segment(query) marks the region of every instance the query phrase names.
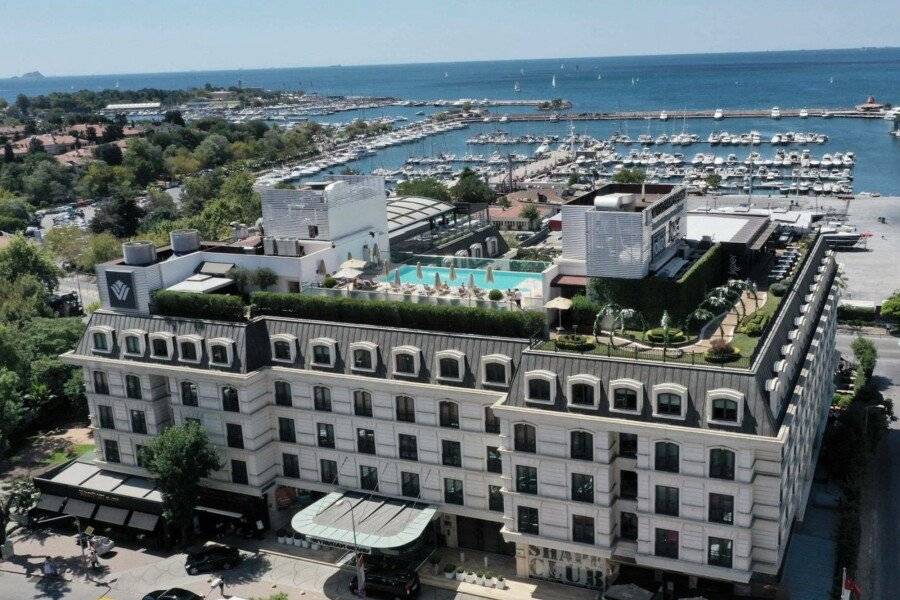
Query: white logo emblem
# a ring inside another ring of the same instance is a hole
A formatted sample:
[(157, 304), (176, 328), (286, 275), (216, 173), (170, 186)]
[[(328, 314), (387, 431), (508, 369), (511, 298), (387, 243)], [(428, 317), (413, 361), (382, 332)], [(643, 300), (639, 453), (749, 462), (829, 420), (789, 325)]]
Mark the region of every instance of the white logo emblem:
[(116, 280), (110, 287), (111, 291), (117, 300), (121, 302), (125, 300), (128, 296), (130, 292), (130, 286), (124, 283), (120, 280)]

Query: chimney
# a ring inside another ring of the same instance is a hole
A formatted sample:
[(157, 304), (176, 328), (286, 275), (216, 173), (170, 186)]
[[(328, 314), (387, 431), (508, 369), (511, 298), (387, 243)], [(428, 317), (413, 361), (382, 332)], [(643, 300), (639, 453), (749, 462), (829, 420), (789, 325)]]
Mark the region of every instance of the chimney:
[(644, 200), (646, 199), (645, 194), (646, 182), (642, 182), (641, 185), (641, 199)]

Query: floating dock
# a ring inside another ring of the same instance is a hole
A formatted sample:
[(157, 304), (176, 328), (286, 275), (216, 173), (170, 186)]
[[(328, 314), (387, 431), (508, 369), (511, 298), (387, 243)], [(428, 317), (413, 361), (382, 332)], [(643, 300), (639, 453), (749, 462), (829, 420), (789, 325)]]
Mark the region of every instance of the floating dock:
[[(756, 119), (765, 118), (776, 120), (771, 114), (772, 109), (743, 109), (721, 110), (721, 114), (716, 116), (720, 109), (668, 111), (663, 110), (649, 111), (582, 112), (526, 113), (517, 114), (513, 113), (484, 116), (463, 117), (459, 120), (470, 123), (486, 122), (523, 122), (572, 121), (588, 121), (592, 120), (603, 121), (630, 120), (659, 120), (662, 113), (667, 113), (667, 121), (676, 121), (684, 119), (706, 119), (721, 120), (737, 118), (751, 118)], [(800, 109), (796, 108), (780, 109), (780, 118), (800, 118), (800, 111), (805, 109), (808, 118), (844, 118), (883, 119), (884, 113), (860, 110), (847, 107), (843, 108), (830, 108)]]

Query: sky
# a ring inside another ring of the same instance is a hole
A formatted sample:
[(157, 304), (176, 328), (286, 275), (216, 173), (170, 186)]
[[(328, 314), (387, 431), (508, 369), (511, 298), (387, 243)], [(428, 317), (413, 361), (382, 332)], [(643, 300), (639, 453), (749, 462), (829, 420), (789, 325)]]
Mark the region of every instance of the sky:
[(0, 11), (0, 77), (38, 70), (47, 75), (102, 74), (252, 68), (576, 57), (775, 50), (900, 46), (900, 1), (868, 1), (863, 11), (853, 0), (677, 0), (331, 0), (320, 2), (299, 0), (1, 0)]

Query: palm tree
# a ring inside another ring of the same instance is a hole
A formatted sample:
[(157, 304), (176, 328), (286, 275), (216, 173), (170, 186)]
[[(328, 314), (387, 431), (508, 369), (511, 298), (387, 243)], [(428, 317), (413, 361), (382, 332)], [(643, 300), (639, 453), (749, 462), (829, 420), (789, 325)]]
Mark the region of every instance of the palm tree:
[(625, 323), (639, 316), (643, 320), (639, 312), (634, 309), (628, 308), (624, 308), (613, 302), (609, 302), (603, 306), (596, 316), (593, 329), (595, 337), (599, 340), (599, 333), (602, 329), (602, 323), (606, 318), (610, 318), (612, 322), (609, 329), (609, 345), (613, 345), (613, 339), (617, 323), (620, 334), (624, 332)]
[[(716, 310), (729, 310), (733, 305), (732, 294), (728, 288), (723, 286), (723, 287), (714, 288), (704, 302)], [(724, 335), (724, 328), (723, 330), (724, 318), (719, 327), (720, 335)]]
[(690, 330), (690, 326), (693, 321), (701, 322), (707, 322), (714, 318), (715, 315), (710, 311), (700, 306), (686, 316), (684, 322), (684, 331), (689, 334)]
[(736, 296), (742, 307), (742, 314), (746, 316), (746, 306), (743, 297), (743, 293), (749, 289), (748, 281), (734, 279), (727, 282), (726, 287)]

